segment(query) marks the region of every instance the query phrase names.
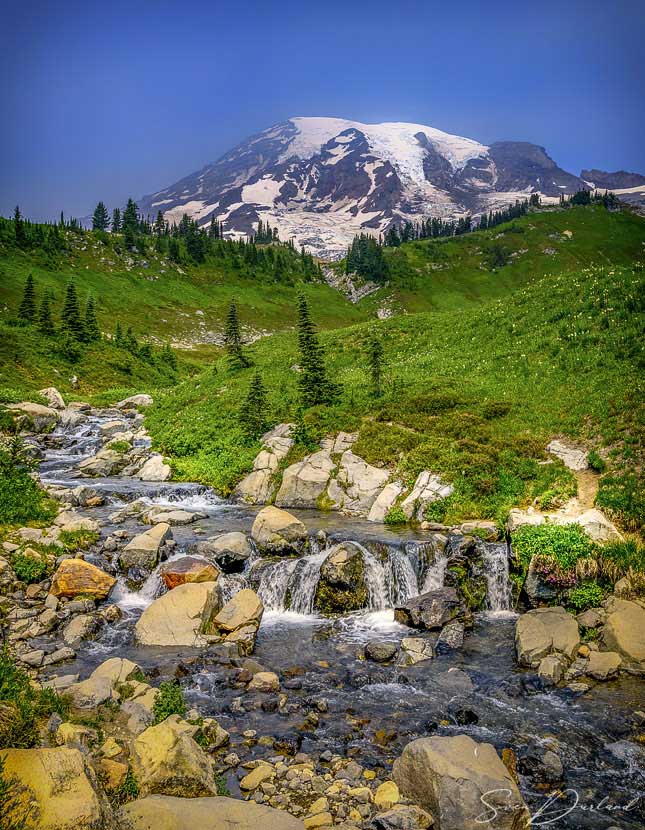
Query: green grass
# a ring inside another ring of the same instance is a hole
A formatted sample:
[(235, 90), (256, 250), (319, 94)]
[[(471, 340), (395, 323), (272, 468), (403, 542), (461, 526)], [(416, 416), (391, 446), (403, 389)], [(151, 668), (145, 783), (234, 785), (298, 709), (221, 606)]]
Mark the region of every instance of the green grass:
[[(642, 352), (641, 339), (643, 267), (591, 267), (543, 278), (501, 300), (492, 300), (465, 311), (411, 314), (322, 334), (333, 378), (342, 383), (343, 393), (338, 404), (307, 411), (305, 421), (315, 439), (340, 430), (361, 430), (355, 451), (371, 463), (386, 464), (409, 485), (423, 468), (439, 472), (455, 484), (455, 495), (435, 507), (431, 518), (452, 522), (464, 518), (503, 518), (510, 507), (537, 499), (554, 507), (575, 492), (573, 476), (558, 462), (544, 465), (544, 448), (553, 435), (564, 434), (591, 445), (608, 447), (609, 464), (639, 474), (639, 448), (642, 441)], [(229, 372), (221, 359), (215, 367), (161, 395), (146, 420), (157, 447), (170, 457), (177, 477), (211, 483), (226, 493), (250, 466), (258, 445), (244, 445), (236, 418), (253, 370)], [(290, 369), (299, 359), (294, 335), (286, 332), (256, 343), (256, 364), (267, 386), (273, 423), (295, 419), (298, 409), (297, 374)], [(382, 339), (385, 352), (385, 396), (376, 400), (370, 396), (367, 354), (370, 335), (375, 330)]]

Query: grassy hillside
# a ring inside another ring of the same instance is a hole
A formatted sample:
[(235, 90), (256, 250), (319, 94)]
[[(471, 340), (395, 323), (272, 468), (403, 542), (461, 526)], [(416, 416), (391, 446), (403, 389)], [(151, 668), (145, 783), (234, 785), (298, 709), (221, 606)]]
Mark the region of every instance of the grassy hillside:
[(645, 222), (642, 217), (629, 212), (610, 212), (601, 206), (580, 206), (561, 209), (540, 210), (492, 229), (451, 238), (417, 241), (395, 248), (385, 248), (390, 274), (389, 284), (367, 299), (364, 304), (373, 308), (385, 305), (396, 311), (403, 309), (410, 311), (452, 310), (491, 298), (502, 297), (542, 276), (580, 269), (592, 265), (616, 264), (626, 265), (645, 257)]
[[(573, 477), (558, 463), (543, 465), (545, 444), (554, 436), (563, 433), (596, 449), (609, 468), (599, 496), (605, 506), (630, 526), (642, 521), (642, 496), (638, 496), (642, 434), (642, 322), (644, 278), (643, 265), (628, 267), (588, 267), (545, 277), (500, 300), (492, 300), (468, 310), (411, 314), (322, 334), (333, 376), (344, 386), (340, 403), (307, 411), (305, 418), (313, 440), (338, 429), (361, 430), (356, 451), (372, 463), (386, 464), (409, 483), (423, 468), (439, 472), (455, 484), (455, 496), (436, 506), (429, 518), (451, 521), (478, 516), (503, 518), (511, 506), (538, 498), (542, 507), (556, 506), (573, 493)], [(230, 372), (222, 359), (215, 368), (161, 396), (147, 420), (158, 447), (170, 456), (177, 476), (209, 482), (227, 493), (249, 465), (259, 446), (243, 444), (236, 417), (253, 370)], [(288, 332), (257, 342), (254, 356), (269, 392), (272, 423), (295, 419), (297, 412), (297, 373), (291, 368), (299, 360), (295, 336)], [(385, 395), (378, 400), (370, 396), (366, 343), (374, 331), (383, 339), (386, 363)]]

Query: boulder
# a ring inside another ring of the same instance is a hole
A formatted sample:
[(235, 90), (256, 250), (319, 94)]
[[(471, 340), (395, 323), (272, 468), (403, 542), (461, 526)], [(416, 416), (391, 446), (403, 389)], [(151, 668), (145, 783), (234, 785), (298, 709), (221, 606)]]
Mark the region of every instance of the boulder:
[(120, 401), (115, 405), (120, 409), (138, 407), (145, 407), (153, 405), (153, 398), (148, 394), (135, 394)]
[(294, 443), (289, 436), (291, 425), (287, 424), (282, 424), (263, 436), (263, 448), (254, 460), (253, 469), (240, 483), (236, 489), (236, 496), (246, 502), (253, 504), (263, 504), (269, 501), (276, 486), (275, 479), (280, 463), (286, 456)]
[(229, 633), (246, 626), (252, 625), (259, 626), (264, 611), (264, 607), (261, 598), (252, 590), (247, 588), (239, 591), (226, 603), (213, 619), (211, 625), (213, 630), (225, 633)]
[(65, 626), (62, 633), (63, 641), (69, 646), (77, 647), (83, 640), (91, 638), (99, 629), (103, 622), (102, 618), (96, 615), (78, 614), (71, 619)]
[(393, 777), (403, 795), (430, 812), (434, 818), (436, 830), (480, 830), (486, 818), (495, 830), (523, 830), (529, 826), (529, 814), (516, 783), (491, 744), (476, 742), (465, 734), (452, 737), (438, 737), (422, 738), (409, 743), (394, 764)]
[(73, 511), (63, 511), (58, 515), (54, 521), (55, 526), (59, 527), (63, 531), (69, 532), (88, 531), (94, 533), (100, 529), (99, 523), (95, 520), (81, 515)]
[(116, 582), (115, 578), (88, 562), (81, 559), (72, 558), (62, 560), (53, 576), (50, 589), (50, 593), (57, 597), (66, 597), (71, 598), (81, 595), (88, 595), (96, 599), (105, 599)]
[(515, 641), (517, 657), (520, 665), (537, 667), (543, 657), (555, 652), (563, 654), (570, 659), (574, 658), (580, 643), (579, 632), (577, 622), (574, 617), (566, 612), (564, 608), (557, 606), (554, 607), (534, 609), (519, 617), (516, 624)]
[(407, 637), (402, 639), (401, 644), (401, 649), (403, 653), (402, 661), (403, 665), (414, 665), (417, 663), (434, 658), (434, 650), (432, 642), (428, 639), (417, 637)]
[(353, 542), (349, 541), (339, 543), (331, 548), (320, 569), (320, 576), (316, 589), (314, 608), (325, 614), (344, 613), (366, 607), (368, 592), (364, 576), (365, 566), (361, 547)]
[(123, 807), (122, 813), (132, 830), (204, 830), (257, 830), (262, 827), (268, 830), (305, 830), (302, 821), (283, 811), (249, 801), (245, 801), (226, 797), (209, 798), (205, 797), (187, 799), (156, 795), (130, 802)]
[(160, 546), (172, 535), (168, 523), (159, 523), (143, 533), (134, 537), (122, 551), (119, 558), (121, 567), (125, 569), (135, 567), (152, 570), (158, 562)]
[(95, 455), (83, 460), (77, 465), (76, 470), (82, 475), (88, 477), (104, 477), (114, 475), (120, 471), (127, 463), (127, 457), (120, 453), (108, 448), (104, 448)]
[(274, 693), (280, 691), (280, 682), (278, 677), (275, 673), (262, 671), (254, 674), (247, 687), (247, 691), (254, 692)]
[(404, 489), (402, 483), (398, 482), (392, 482), (386, 485), (377, 496), (372, 505), (367, 516), (367, 520), (373, 522), (383, 522), (388, 512), (395, 504)]
[(441, 654), (462, 647), (464, 642), (465, 628), (462, 622), (454, 621), (444, 626), (437, 640), (435, 647), (437, 653)]
[(168, 464), (164, 463), (163, 456), (158, 453), (153, 453), (138, 471), (137, 476), (141, 481), (161, 482), (169, 480), (171, 476), (171, 468)]
[(531, 507), (527, 511), (517, 508), (513, 508), (509, 513), (507, 524), (508, 531), (512, 533), (519, 528), (526, 525), (533, 526), (537, 526), (542, 525), (545, 521), (545, 515), (535, 512)]
[(609, 652), (591, 651), (588, 658), (588, 662), (586, 670), (586, 674), (597, 680), (606, 680), (617, 675), (622, 662), (620, 655), (615, 652)]
[(104, 441), (110, 439), (110, 440), (117, 434), (123, 432), (127, 429), (127, 425), (123, 420), (119, 419), (120, 420), (109, 420), (101, 424), (99, 430), (100, 436)]
[(11, 413), (17, 416), (22, 415), (26, 416), (29, 426), (33, 426), (33, 430), (38, 433), (48, 431), (55, 426), (60, 417), (59, 413), (53, 408), (30, 402), (22, 402), (15, 404), (10, 404), (9, 407)]
[(453, 486), (442, 481), (441, 477), (426, 470), (420, 473), (416, 480), (411, 493), (401, 502), (401, 508), (408, 519), (414, 518), (419, 521), (424, 520), (426, 506), (438, 500), (448, 497), (453, 491)]
[(194, 548), (197, 553), (215, 561), (220, 568), (226, 573), (232, 573), (241, 572), (252, 553), (252, 549), (248, 539), (244, 533), (233, 531), (197, 543)]
[(175, 715), (171, 715), (159, 724), (146, 728), (133, 742), (131, 748), (131, 761), (134, 775), (137, 781), (141, 795), (160, 793), (191, 798), (217, 794), (217, 785), (213, 772), (212, 764), (209, 758), (195, 741), (193, 735), (198, 729)]
[(585, 512), (576, 518), (575, 522), (581, 526), (585, 532), (594, 542), (601, 543), (616, 541), (623, 541), (623, 538), (615, 526), (600, 510), (593, 508)]
[(161, 509), (149, 511), (145, 520), (151, 524), (167, 523), (171, 526), (185, 526), (191, 524), (200, 519), (206, 518), (206, 514), (193, 511), (187, 511), (179, 509), (175, 510)]
[(49, 407), (56, 410), (60, 410), (65, 409), (65, 402), (60, 392), (53, 386), (39, 390), (38, 394), (47, 400)]
[(328, 495), (338, 510), (354, 515), (367, 516), (378, 495), (387, 482), (390, 476), (390, 472), (370, 465), (350, 450), (346, 450), (342, 455), (339, 466), (337, 477), (329, 483)]
[(219, 603), (217, 584), (213, 582), (199, 582), (180, 585), (151, 603), (144, 611), (135, 626), (135, 636), (140, 645), (169, 646), (202, 646), (206, 644), (203, 634), (210, 621)]
[(319, 506), (319, 500), (325, 495), (330, 478), (336, 467), (328, 451), (321, 450), (290, 466), (284, 471), (281, 485), (276, 496), (275, 503), (278, 507), (315, 508)]
[(555, 685), (559, 684), (563, 678), (566, 667), (566, 662), (561, 655), (555, 654), (550, 654), (542, 658), (539, 664), (537, 673), (545, 682)]
[(74, 707), (80, 709), (93, 709), (109, 700), (117, 698), (115, 688), (118, 683), (126, 682), (139, 670), (137, 665), (130, 660), (119, 658), (112, 658), (99, 665), (86, 680), (70, 685), (66, 692), (70, 697)]
[(555, 456), (561, 460), (565, 466), (574, 471), (582, 471), (588, 469), (588, 460), (586, 452), (566, 444), (559, 440), (553, 440), (546, 447), (547, 452)]
[(611, 597), (605, 605), (607, 616), (602, 632), (602, 639), (606, 648), (616, 652), (621, 656), (628, 669), (640, 673), (645, 673), (645, 609), (637, 602)]
[(272, 555), (285, 555), (303, 553), (307, 543), (307, 532), (304, 524), (298, 519), (288, 512), (272, 506), (268, 506), (261, 510), (257, 515), (252, 525), (251, 536), (260, 551)]
[(448, 623), (466, 616), (465, 610), (459, 599), (456, 589), (452, 587), (445, 587), (440, 589), (427, 592), (412, 598), (402, 605), (395, 608), (394, 615), (396, 621), (406, 626), (430, 630), (438, 630), (442, 628)]
[(531, 557), (525, 581), (522, 587), (532, 607), (538, 607), (541, 605), (550, 603), (557, 598), (558, 593), (556, 589), (545, 580), (536, 568), (534, 563), (535, 557)]
[[(100, 794), (92, 771), (86, 764), (82, 753), (76, 748), (61, 747), (55, 748), (15, 749), (3, 750), (5, 778), (15, 777), (24, 790), (15, 805), (4, 804), (3, 819), (18, 818), (20, 808), (32, 803), (36, 806), (31, 818), (38, 830), (98, 830), (107, 825), (109, 810), (105, 801)], [(17, 807), (15, 817), (11, 812), (12, 806)], [(16, 822), (16, 827), (23, 825)]]
[(577, 615), (576, 619), (580, 627), (585, 628), (598, 628), (604, 624), (605, 616), (604, 608), (591, 608)]
[(160, 575), (166, 587), (171, 590), (180, 585), (187, 583), (216, 582), (220, 574), (219, 570), (207, 560), (199, 557), (186, 556), (171, 561), (163, 565), (160, 569)]
[(375, 662), (382, 663), (387, 662), (394, 658), (398, 652), (398, 647), (396, 643), (387, 641), (376, 640), (372, 640), (365, 645), (364, 652), (366, 658)]

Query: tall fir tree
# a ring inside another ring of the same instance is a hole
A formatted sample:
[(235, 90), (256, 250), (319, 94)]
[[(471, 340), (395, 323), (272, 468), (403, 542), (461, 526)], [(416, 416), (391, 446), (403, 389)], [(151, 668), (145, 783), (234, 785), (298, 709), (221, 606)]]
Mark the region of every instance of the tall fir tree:
[(18, 206), (16, 206), (14, 212), (14, 228), (16, 245), (21, 248), (25, 248), (27, 245), (27, 239), (23, 217)]
[(252, 365), (250, 360), (244, 351), (237, 308), (235, 302), (231, 302), (227, 315), (225, 333), (225, 347), (227, 352), (229, 365), (231, 369), (247, 368)]
[(18, 311), (18, 318), (25, 323), (33, 323), (36, 318), (36, 309), (35, 286), (33, 276), (30, 272), (26, 280), (22, 299)]
[(120, 321), (117, 321), (113, 338), (113, 342), (115, 346), (119, 348), (123, 348), (124, 344), (122, 327)]
[(298, 342), (300, 354), (300, 364), (301, 370), (298, 381), (301, 402), (304, 407), (333, 403), (338, 397), (340, 393), (340, 387), (329, 379), (325, 365), (324, 351), (319, 342), (306, 297), (301, 293), (298, 298)]
[(100, 200), (93, 213), (92, 228), (95, 231), (107, 231), (110, 225), (109, 215), (105, 204)]
[(113, 210), (111, 225), (111, 233), (120, 233), (122, 229), (121, 216), (121, 212), (118, 207)]
[(368, 361), (371, 383), (371, 391), (374, 397), (381, 397), (383, 393), (382, 388), (383, 358), (383, 349), (382, 342), (375, 333), (370, 338), (368, 349)]
[(139, 230), (139, 214), (137, 206), (133, 199), (129, 198), (125, 209), (122, 215), (122, 231), (124, 235), (124, 242), (130, 247), (135, 244), (137, 235)]
[(61, 315), (61, 330), (73, 338), (80, 341), (84, 339), (84, 330), (83, 321), (81, 317), (76, 289), (72, 279), (67, 286), (63, 309)]
[(84, 325), (84, 329), (85, 339), (89, 342), (94, 342), (101, 339), (101, 334), (96, 313), (94, 300), (92, 296), (90, 295), (87, 300), (85, 312)]
[(266, 431), (268, 425), (267, 414), (267, 396), (261, 375), (256, 371), (251, 381), (247, 395), (240, 408), (238, 415), (238, 420), (242, 431), (247, 439), (256, 439)]
[(162, 349), (160, 357), (161, 357), (162, 362), (166, 364), (173, 372), (176, 372), (178, 367), (176, 355), (168, 343), (166, 343)]
[(38, 316), (38, 327), (40, 332), (49, 337), (55, 333), (55, 329), (51, 312), (51, 297), (49, 291), (46, 290), (43, 295)]

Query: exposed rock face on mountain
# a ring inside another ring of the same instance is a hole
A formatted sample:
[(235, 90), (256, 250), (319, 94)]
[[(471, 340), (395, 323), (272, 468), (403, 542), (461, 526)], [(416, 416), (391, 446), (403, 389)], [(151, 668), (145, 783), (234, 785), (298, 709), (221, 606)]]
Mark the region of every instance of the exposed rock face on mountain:
[(595, 169), (583, 169), (581, 172), (581, 178), (592, 184), (597, 188), (601, 189), (616, 190), (636, 187), (645, 185), (645, 176), (638, 173), (628, 172), (623, 170), (612, 172), (608, 172)]
[(489, 146), (420, 124), (400, 123), (367, 124), (338, 118), (291, 118), (247, 139), (214, 163), (143, 199), (138, 203), (144, 215), (155, 216), (160, 209), (169, 222), (178, 222), (185, 212), (206, 226), (213, 217), (223, 223), (225, 235), (233, 238), (253, 234), (260, 219), (278, 228), (280, 239), (290, 239), (325, 258), (342, 256), (354, 235), (362, 231), (381, 233), (391, 225), (428, 216), (457, 217), (467, 212), (476, 214), (506, 205), (536, 190), (549, 199), (587, 187), (583, 180), (559, 168), (542, 147), (525, 142), (500, 141)]

